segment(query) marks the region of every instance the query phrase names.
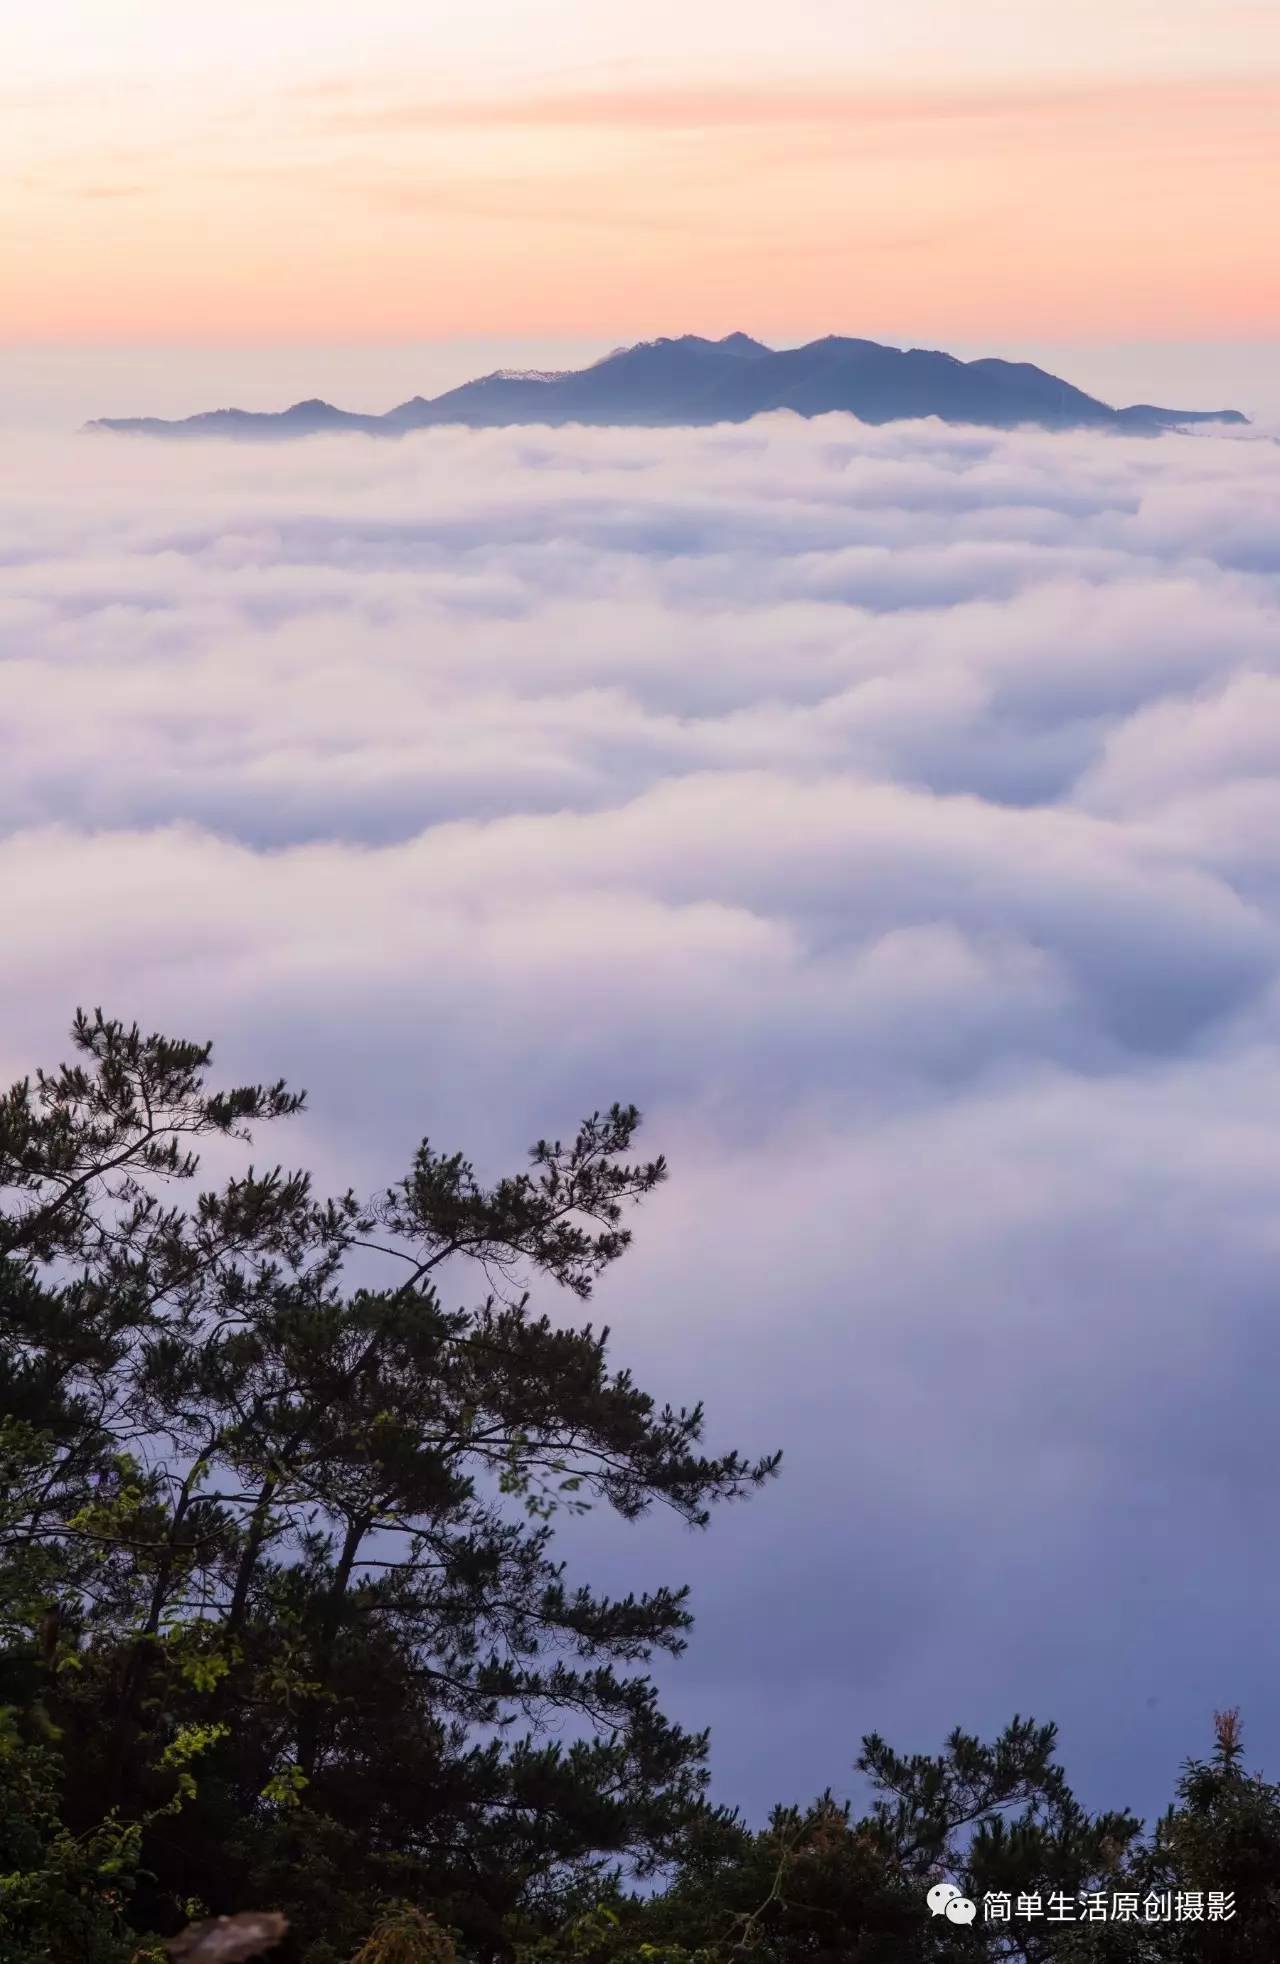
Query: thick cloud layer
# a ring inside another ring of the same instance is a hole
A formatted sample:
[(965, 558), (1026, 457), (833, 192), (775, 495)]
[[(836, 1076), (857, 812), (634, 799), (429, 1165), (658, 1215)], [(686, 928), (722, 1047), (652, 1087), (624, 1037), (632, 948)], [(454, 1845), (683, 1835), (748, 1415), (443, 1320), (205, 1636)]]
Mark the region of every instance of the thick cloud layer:
[(1280, 1194), (1280, 450), (1264, 435), (1125, 440), (776, 419), (729, 432), (435, 432), (395, 447), (347, 442), (261, 450), (32, 441), (0, 492), (0, 856), (9, 985), (0, 1060), (8, 1076), (58, 1056), (77, 1000), (217, 1041), (228, 1070), (285, 1073), (312, 1090), (313, 1117), (269, 1150), (313, 1157), (336, 1184), (393, 1175), (424, 1130), (490, 1166), (611, 1097), (636, 1098), (675, 1172), (599, 1302), (623, 1357), (672, 1398), (707, 1394), (717, 1441), (787, 1449), (784, 1480), (701, 1540), (591, 1521), (578, 1538), (614, 1578), (694, 1578), (700, 1631), (669, 1683), (673, 1708), (713, 1727), (717, 1789), (753, 1810), (847, 1780), (859, 1733), (874, 1726), (910, 1748), (1023, 1711), (1060, 1719), (1069, 1762), (1092, 1800), (1154, 1806), (1219, 1704), (1241, 1702), (1255, 1753), (1280, 1765), (1270, 1658), (1280, 1579), (1271, 1548)]

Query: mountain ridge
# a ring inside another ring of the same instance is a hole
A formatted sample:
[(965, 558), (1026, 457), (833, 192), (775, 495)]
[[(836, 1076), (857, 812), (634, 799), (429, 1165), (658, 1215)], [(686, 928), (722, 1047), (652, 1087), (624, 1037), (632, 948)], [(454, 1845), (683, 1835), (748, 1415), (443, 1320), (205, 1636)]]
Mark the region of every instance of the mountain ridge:
[(697, 426), (743, 422), (758, 414), (785, 410), (806, 417), (844, 411), (872, 424), (932, 416), (949, 423), (999, 427), (1104, 428), (1151, 434), (1213, 421), (1244, 425), (1249, 419), (1237, 410), (1175, 410), (1144, 403), (1116, 409), (1031, 363), (983, 357), (967, 362), (941, 350), (905, 349), (833, 334), (791, 349), (774, 349), (739, 330), (716, 341), (692, 334), (644, 341), (616, 349), (579, 371), (495, 370), (432, 398), (416, 396), (377, 416), (345, 411), (319, 398), (302, 399), (279, 413), (221, 409), (173, 420), (145, 417), (95, 419), (88, 430), (179, 438), (285, 439), (337, 431), (394, 437), (422, 428), (457, 425), (475, 428), (575, 424), (644, 427)]

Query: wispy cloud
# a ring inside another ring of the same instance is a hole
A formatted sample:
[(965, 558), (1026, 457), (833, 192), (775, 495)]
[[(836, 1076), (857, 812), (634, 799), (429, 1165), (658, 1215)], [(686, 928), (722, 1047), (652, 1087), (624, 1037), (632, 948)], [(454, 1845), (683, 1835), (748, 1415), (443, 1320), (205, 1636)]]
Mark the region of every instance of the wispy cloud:
[(1243, 78), (1237, 81), (1070, 83), (1027, 82), (984, 88), (965, 86), (912, 89), (819, 83), (662, 85), (576, 88), (471, 100), (452, 97), (406, 99), (402, 91), (390, 85), (380, 99), (367, 83), (298, 90), (295, 100), (320, 104), (319, 119), (339, 129), (386, 131), (398, 129), (628, 129), (672, 132), (800, 126), (1009, 121), (1052, 115), (1123, 117), (1137, 111), (1169, 115), (1190, 107), (1202, 114), (1265, 113), (1280, 105), (1280, 79)]
[[(629, 73), (613, 83), (474, 95), (365, 71), (356, 83), (319, 91), (315, 82), (235, 100), (169, 99), (138, 120), (144, 143), (113, 107), (109, 142), (92, 121), (32, 156), (34, 120), (7, 138), (14, 167), (0, 178), (0, 228), (33, 269), (7, 312), (3, 330), (15, 336), (389, 338), (477, 333), (636, 335), (692, 318), (727, 329), (747, 314), (782, 336), (821, 323), (892, 337), (906, 321), (935, 336), (1253, 336), (1280, 327), (1280, 271), (1260, 246), (1280, 197), (1280, 82), (1264, 67), (1254, 78), (904, 85), (833, 78), (657, 82)], [(97, 200), (94, 228), (75, 220), (86, 191)], [(796, 270), (784, 292), (773, 273), (783, 259)]]
[(90, 184), (71, 187), (70, 195), (89, 200), (106, 200), (144, 196), (148, 187), (142, 184)]

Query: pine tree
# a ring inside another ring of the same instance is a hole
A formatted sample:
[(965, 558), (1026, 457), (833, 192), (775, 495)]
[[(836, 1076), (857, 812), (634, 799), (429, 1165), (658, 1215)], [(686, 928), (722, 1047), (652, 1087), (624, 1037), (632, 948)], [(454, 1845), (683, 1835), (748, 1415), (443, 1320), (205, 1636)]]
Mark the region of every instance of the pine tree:
[[(422, 1144), (404, 1180), (371, 1201), (316, 1199), (306, 1174), (248, 1170), (179, 1207), (171, 1189), (196, 1178), (202, 1140), (238, 1139), (303, 1107), (283, 1084), (208, 1091), (209, 1047), (144, 1035), (99, 1013), (75, 1019), (76, 1063), (14, 1087), (0, 1107), (0, 1362), (6, 1470), (0, 1696), (31, 1743), (38, 1728), (61, 1762), (60, 1822), (73, 1837), (140, 1822), (129, 1914), (136, 1928), (172, 1929), (198, 1910), (288, 1903), (294, 1954), (316, 1963), (348, 1956), (386, 1896), (438, 1912), (477, 1957), (503, 1955), (520, 1914), (549, 1888), (624, 1860), (641, 1873), (667, 1858), (702, 1797), (706, 1740), (667, 1721), (643, 1668), (656, 1652), (678, 1653), (691, 1620), (685, 1588), (608, 1598), (569, 1578), (553, 1542), (563, 1512), (604, 1504), (631, 1521), (659, 1503), (700, 1528), (716, 1503), (749, 1494), (779, 1462), (702, 1451), (703, 1409), (660, 1406), (608, 1360), (609, 1331), (534, 1312), (526, 1284), (541, 1280), (583, 1302), (631, 1239), (623, 1215), (665, 1179), (665, 1163), (630, 1160), (639, 1114), (620, 1105), (589, 1117), (570, 1144), (539, 1141), (526, 1168), (487, 1187), (464, 1158)], [(470, 1274), (483, 1290), (457, 1306)]]

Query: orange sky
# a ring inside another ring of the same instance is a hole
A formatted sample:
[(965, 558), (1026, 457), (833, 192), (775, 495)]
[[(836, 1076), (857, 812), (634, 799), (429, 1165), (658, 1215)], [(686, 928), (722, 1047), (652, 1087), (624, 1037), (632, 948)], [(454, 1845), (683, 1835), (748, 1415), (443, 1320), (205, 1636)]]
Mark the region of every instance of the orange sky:
[(792, 7), (658, 0), (638, 28), (636, 10), (557, 0), (539, 9), (476, 0), (464, 26), (398, 0), (364, 5), (231, 0), (191, 21), (157, 0), (48, 0), (37, 17), (0, 30), (0, 334), (10, 341), (371, 341), (470, 334), (631, 335), (740, 327), (775, 337), (822, 328), (891, 335), (907, 326), (943, 337), (1266, 337), (1280, 331), (1280, 275), (1270, 238), (1280, 206), (1280, 7), (1080, 0), (1070, 9), (1026, 0), (899, 0), (898, 10), (795, 0)]

